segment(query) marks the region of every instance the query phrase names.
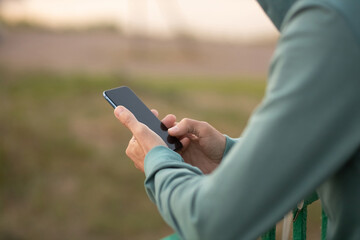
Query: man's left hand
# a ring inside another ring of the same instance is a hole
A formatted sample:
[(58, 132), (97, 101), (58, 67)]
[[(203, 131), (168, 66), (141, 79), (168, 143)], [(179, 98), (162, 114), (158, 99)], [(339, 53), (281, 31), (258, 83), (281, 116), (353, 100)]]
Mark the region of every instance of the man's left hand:
[[(150, 129), (144, 124), (138, 121), (136, 118), (129, 110), (122, 106), (118, 106), (114, 111), (115, 116), (119, 119), (120, 122), (132, 132), (133, 136), (129, 142), (126, 152), (127, 156), (134, 162), (136, 168), (144, 172), (144, 159), (147, 153), (153, 148), (157, 146), (167, 146), (163, 140), (154, 132)], [(158, 114), (156, 110), (151, 111), (157, 116)]]

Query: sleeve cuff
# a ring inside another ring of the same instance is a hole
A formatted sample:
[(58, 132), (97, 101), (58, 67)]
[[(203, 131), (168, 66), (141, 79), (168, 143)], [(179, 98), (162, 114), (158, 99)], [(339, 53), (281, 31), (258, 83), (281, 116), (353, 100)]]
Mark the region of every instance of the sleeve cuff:
[(229, 152), (233, 146), (234, 145), (242, 140), (240, 139), (242, 138), (230, 138), (229, 136), (225, 135), (226, 139), (226, 143), (224, 152), (223, 157), (224, 158)]
[(147, 178), (152, 172), (153, 172), (157, 169), (159, 169), (159, 166), (171, 163), (180, 163), (184, 162), (184, 161), (180, 154), (179, 154), (165, 146), (156, 146), (147, 153), (144, 160), (144, 171)]

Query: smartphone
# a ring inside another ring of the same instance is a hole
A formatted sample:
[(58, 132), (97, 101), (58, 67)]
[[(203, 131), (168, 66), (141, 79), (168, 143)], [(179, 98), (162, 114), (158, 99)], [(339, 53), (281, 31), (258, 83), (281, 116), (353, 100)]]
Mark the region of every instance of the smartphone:
[(103, 94), (104, 98), (109, 102), (111, 106), (115, 108), (120, 105), (125, 107), (134, 114), (138, 121), (146, 125), (157, 134), (162, 138), (169, 148), (175, 151), (180, 150), (182, 146), (181, 142), (175, 137), (169, 135), (167, 130), (169, 130), (151, 111), (136, 95), (131, 89), (125, 86), (120, 87), (104, 91)]

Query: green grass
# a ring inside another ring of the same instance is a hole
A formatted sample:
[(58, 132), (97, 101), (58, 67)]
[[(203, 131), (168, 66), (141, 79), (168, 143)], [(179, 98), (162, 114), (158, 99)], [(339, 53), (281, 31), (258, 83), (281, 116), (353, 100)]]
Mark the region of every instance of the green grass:
[(102, 98), (102, 91), (122, 85), (128, 85), (140, 96), (149, 107), (158, 109), (162, 118), (168, 113), (174, 113), (178, 118), (189, 117), (207, 121), (226, 134), (236, 137), (241, 133), (251, 112), (259, 103), (264, 92), (265, 84), (264, 80), (238, 77), (224, 79), (208, 78), (174, 77), (162, 78), (151, 76), (131, 78), (120, 75), (91, 76), (84, 74), (59, 74), (48, 72), (15, 72), (2, 69), (0, 73), (0, 202), (1, 206), (0, 225), (0, 239), (156, 239), (171, 233), (171, 229), (164, 223), (153, 204), (148, 200), (143, 187), (144, 176), (134, 168), (132, 162), (123, 154), (131, 134), (113, 118), (112, 107)]

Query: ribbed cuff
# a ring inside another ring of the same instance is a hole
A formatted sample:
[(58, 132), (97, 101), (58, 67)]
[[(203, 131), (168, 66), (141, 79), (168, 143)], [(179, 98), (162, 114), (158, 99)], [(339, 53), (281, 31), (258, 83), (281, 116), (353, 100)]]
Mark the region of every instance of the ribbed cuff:
[(144, 170), (146, 177), (147, 177), (157, 169), (167, 164), (177, 162), (184, 162), (182, 157), (179, 154), (165, 146), (156, 146), (147, 153), (144, 160)]
[(224, 158), (226, 156), (233, 146), (235, 144), (240, 140), (240, 138), (234, 139), (236, 138), (230, 138), (229, 136), (225, 135), (224, 135), (226, 138), (226, 143), (224, 152), (223, 157)]

